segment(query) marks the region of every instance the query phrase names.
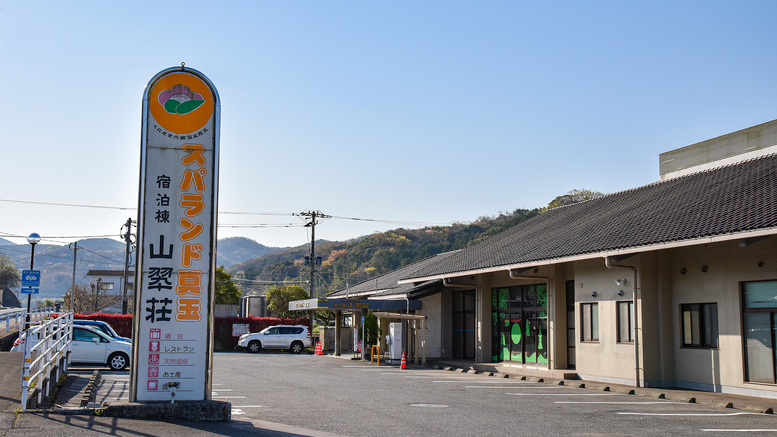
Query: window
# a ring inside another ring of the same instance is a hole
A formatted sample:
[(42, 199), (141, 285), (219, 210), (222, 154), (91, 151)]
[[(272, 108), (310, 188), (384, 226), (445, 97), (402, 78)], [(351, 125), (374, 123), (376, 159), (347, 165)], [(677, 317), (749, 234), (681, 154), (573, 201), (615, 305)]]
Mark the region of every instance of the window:
[(617, 341), (621, 343), (634, 343), (634, 320), (633, 301), (621, 301), (617, 303), (617, 312), (618, 336)]
[(582, 335), (581, 340), (586, 342), (599, 341), (599, 318), (598, 303), (581, 303), (582, 327), (581, 331)]
[(95, 339), (99, 339), (103, 343), (107, 342), (107, 340), (103, 339), (100, 335), (94, 332), (88, 330), (75, 328), (73, 330), (73, 340), (78, 341), (86, 341), (91, 342)]
[(772, 383), (777, 383), (777, 367), (775, 363), (775, 356), (777, 333), (777, 281), (762, 281), (742, 283), (743, 329), (746, 372), (746, 380), (750, 382)]
[(718, 328), (717, 303), (700, 303), (698, 304), (682, 304), (681, 308), (682, 318), (681, 320), (683, 337), (682, 347), (693, 347), (714, 348), (718, 348)]

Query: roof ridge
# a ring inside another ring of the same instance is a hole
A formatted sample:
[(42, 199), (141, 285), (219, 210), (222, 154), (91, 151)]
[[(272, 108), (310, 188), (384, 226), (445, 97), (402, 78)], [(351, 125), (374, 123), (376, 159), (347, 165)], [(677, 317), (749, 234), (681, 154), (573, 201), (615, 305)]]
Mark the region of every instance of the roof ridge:
[(702, 169), (696, 172), (690, 173), (664, 180), (659, 180), (643, 185), (611, 193), (607, 193), (601, 196), (565, 205), (561, 205), (547, 210), (546, 212), (550, 211), (583, 204), (593, 201), (631, 192), (642, 189), (693, 177), (702, 174), (714, 172), (746, 164), (760, 160), (777, 157), (777, 153), (771, 153), (724, 165), (718, 167)]

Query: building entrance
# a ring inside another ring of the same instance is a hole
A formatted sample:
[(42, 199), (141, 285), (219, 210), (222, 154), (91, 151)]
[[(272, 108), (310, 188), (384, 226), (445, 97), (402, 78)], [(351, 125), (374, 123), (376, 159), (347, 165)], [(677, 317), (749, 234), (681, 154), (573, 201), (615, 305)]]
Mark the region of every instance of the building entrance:
[(547, 368), (548, 362), (547, 313), (547, 288), (545, 284), (535, 284), (492, 289), (492, 361), (516, 364), (527, 364)]
[(452, 292), (453, 302), (453, 333), (452, 337), (453, 345), (453, 358), (460, 359), (474, 359), (475, 355), (475, 290), (470, 290), (464, 291), (456, 290)]

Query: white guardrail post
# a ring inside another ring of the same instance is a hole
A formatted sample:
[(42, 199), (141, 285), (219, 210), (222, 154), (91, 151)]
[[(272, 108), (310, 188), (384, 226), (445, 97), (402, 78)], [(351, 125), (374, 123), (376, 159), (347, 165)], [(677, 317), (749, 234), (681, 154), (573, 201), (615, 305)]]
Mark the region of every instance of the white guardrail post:
[[(36, 326), (32, 326), (22, 334), (24, 339), (24, 358), (21, 384), (22, 388), (21, 404), (23, 412), (27, 410), (31, 380), (35, 380), (38, 391), (37, 395), (38, 406), (42, 403), (44, 395), (48, 394), (53, 384), (57, 384), (63, 372), (67, 370), (69, 364), (72, 335), (72, 327), (73, 313), (60, 313), (58, 317), (44, 321)], [(51, 309), (39, 311), (36, 319), (52, 312)], [(51, 375), (53, 369), (56, 369), (55, 375)], [(37, 351), (37, 356), (33, 361), (33, 356)]]

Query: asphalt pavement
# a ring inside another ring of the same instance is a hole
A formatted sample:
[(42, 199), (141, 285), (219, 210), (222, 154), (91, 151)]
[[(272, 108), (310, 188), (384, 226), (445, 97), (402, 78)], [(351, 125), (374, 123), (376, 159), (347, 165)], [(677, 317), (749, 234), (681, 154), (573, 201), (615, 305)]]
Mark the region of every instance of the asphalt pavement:
[[(0, 352), (0, 401), (2, 408), (0, 419), (0, 435), (5, 436), (84, 436), (99, 435), (154, 436), (160, 435), (171, 436), (229, 435), (278, 436), (331, 436), (338, 435), (312, 429), (237, 416), (226, 422), (135, 419), (102, 416), (106, 406), (127, 405), (140, 409), (145, 408), (142, 404), (132, 404), (127, 401), (129, 377), (128, 373), (118, 374), (107, 370), (72, 369), (53, 402), (33, 411), (21, 412), (20, 401), (21, 393), (20, 384), (22, 353)], [(492, 373), (495, 378), (520, 379), (551, 385), (563, 385), (596, 391), (626, 393), (647, 397), (705, 404), (719, 408), (723, 411), (745, 411), (751, 413), (771, 414), (777, 406), (777, 399), (772, 399), (685, 390), (649, 388), (640, 388), (587, 381), (547, 379), (515, 373), (494, 373), (488, 367), (474, 368), (471, 363), (451, 361), (438, 361), (428, 364), (432, 368), (462, 373)], [(348, 358), (331, 356), (319, 357), (326, 360), (348, 360)], [(409, 369), (422, 367), (410, 364)], [(95, 373), (104, 376), (95, 379)]]

